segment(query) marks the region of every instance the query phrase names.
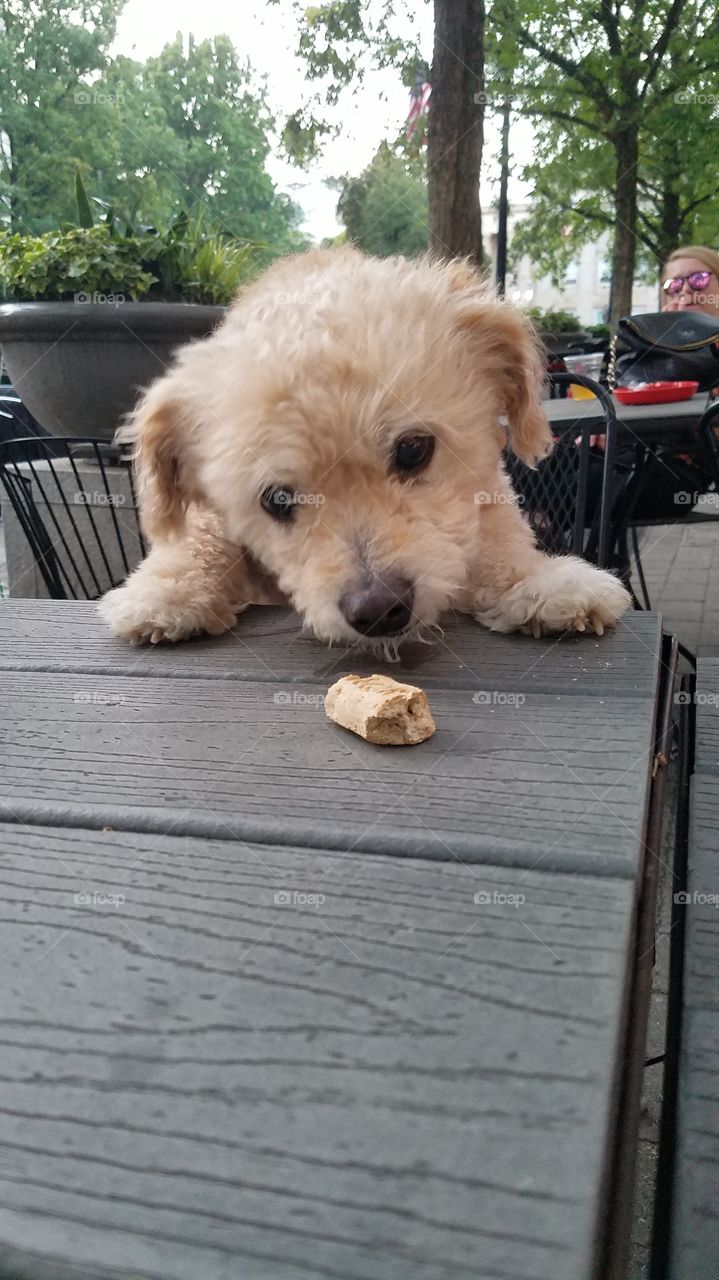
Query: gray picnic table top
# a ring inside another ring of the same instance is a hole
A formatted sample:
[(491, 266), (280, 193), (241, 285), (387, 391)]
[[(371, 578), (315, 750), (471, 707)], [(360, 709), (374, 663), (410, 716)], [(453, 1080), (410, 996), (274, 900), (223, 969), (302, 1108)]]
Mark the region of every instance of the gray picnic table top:
[[(708, 393), (701, 392), (685, 401), (652, 405), (626, 405), (614, 398), (620, 431), (632, 437), (643, 438), (648, 435), (674, 429), (689, 428), (696, 426), (709, 402)], [(600, 402), (596, 399), (579, 399), (566, 398), (547, 401), (544, 406), (550, 422), (560, 424), (567, 421), (579, 422), (596, 419), (598, 423), (604, 418)]]
[[(660, 669), (660, 621), (655, 614), (630, 614), (613, 635), (541, 640), (493, 635), (464, 619), (451, 620), (437, 645), (412, 648), (397, 666), (315, 644), (285, 610), (249, 610), (231, 636), (154, 649), (130, 649), (106, 633), (91, 604), (12, 600), (0, 604), (0, 874), (2, 878), (0, 1087), (0, 1268), (29, 1280), (119, 1277), (182, 1280), (593, 1280), (603, 1275), (628, 999), (631, 985)], [(339, 673), (383, 670), (426, 688), (438, 728), (430, 742), (408, 749), (372, 747), (326, 720), (321, 697)]]
[(691, 817), (686, 894), (682, 908), (686, 915), (678, 1094), (676, 1159), (670, 1280), (690, 1280), (719, 1275), (719, 1009), (719, 659), (704, 658), (698, 660), (696, 690), (696, 744), (693, 776), (691, 782)]

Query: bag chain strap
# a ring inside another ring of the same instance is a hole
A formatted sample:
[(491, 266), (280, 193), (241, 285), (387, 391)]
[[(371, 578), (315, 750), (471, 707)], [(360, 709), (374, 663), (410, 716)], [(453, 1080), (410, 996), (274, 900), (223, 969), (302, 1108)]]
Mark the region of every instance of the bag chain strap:
[(608, 365), (607, 368), (607, 382), (609, 390), (613, 392), (616, 387), (616, 367), (617, 353), (618, 335), (616, 332), (610, 340)]

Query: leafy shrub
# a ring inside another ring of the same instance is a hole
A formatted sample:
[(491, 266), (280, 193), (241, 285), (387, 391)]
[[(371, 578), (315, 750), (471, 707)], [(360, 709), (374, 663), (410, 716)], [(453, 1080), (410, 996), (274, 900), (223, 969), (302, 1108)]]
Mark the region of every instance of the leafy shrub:
[(134, 237), (116, 238), (106, 225), (96, 227), (51, 232), (40, 236), (0, 233), (0, 289), (5, 300), (20, 301), (49, 300), (72, 300), (76, 293), (122, 293), (133, 299), (148, 296), (158, 277), (143, 268), (141, 244)]
[(96, 202), (103, 210), (102, 221), (93, 226), (93, 212), (78, 175), (76, 187), (79, 227), (66, 227), (38, 236), (0, 231), (0, 292), (5, 301), (72, 300), (77, 293), (121, 294), (132, 300), (182, 301), (223, 305), (230, 302), (240, 285), (257, 272), (257, 251), (267, 247), (204, 231), (200, 217), (191, 221), (184, 213), (170, 227), (163, 230), (148, 226), (130, 226), (113, 209)]
[(585, 330), (577, 316), (562, 310), (551, 310), (543, 311), (539, 308), (533, 307), (528, 309), (528, 313), (536, 328), (542, 332), (557, 334), (579, 332)]

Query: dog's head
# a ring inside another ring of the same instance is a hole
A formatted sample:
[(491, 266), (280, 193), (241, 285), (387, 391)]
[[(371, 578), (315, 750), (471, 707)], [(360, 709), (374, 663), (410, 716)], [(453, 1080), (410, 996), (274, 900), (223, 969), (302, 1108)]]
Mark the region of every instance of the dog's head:
[(499, 421), (505, 416), (511, 448), (528, 463), (547, 453), (552, 439), (538, 399), (542, 374), (536, 341), (520, 313), (490, 294), (477, 272), (465, 263), (369, 259), (352, 250), (316, 252), (279, 262), (242, 294), (220, 329), (211, 338), (183, 350), (171, 371), (145, 394), (133, 421), (143, 523), (152, 541), (180, 533), (188, 503), (207, 503), (222, 517), (229, 538), (244, 546), (277, 583), (319, 638), (331, 641), (398, 638), (433, 624), (464, 588), (472, 561), (481, 553), (481, 504), (476, 495), (497, 489), (505, 433)]

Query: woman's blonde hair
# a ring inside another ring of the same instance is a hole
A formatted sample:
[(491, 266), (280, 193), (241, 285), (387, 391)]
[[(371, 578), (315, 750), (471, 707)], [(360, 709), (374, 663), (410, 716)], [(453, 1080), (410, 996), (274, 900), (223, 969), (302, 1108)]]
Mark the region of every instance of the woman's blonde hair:
[(693, 258), (702, 263), (706, 268), (714, 273), (715, 277), (719, 280), (719, 252), (706, 246), (693, 246), (682, 246), (674, 250), (666, 260), (662, 273), (662, 277), (672, 261), (679, 258)]

